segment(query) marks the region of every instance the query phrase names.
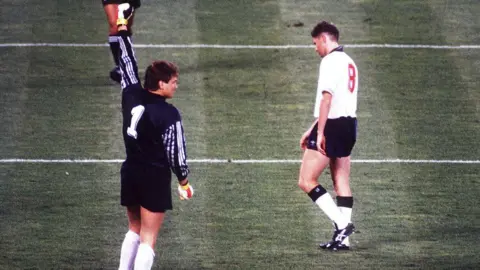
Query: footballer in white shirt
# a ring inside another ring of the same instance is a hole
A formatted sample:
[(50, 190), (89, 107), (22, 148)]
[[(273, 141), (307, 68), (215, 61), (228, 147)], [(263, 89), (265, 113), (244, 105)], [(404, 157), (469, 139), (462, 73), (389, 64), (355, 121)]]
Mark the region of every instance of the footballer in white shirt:
[[(304, 151), (302, 163), (300, 170), (298, 185), (309, 196), (332, 221), (335, 228), (332, 240), (325, 243), (320, 244), (319, 248), (331, 250), (350, 250), (349, 236), (356, 230), (351, 220), (353, 198), (349, 183), (350, 167), (350, 155), (356, 140), (357, 121), (356, 116), (359, 75), (357, 67), (352, 59), (343, 51), (343, 47), (339, 45), (339, 31), (335, 25), (322, 21), (315, 26), (311, 34), (316, 51), (322, 58), (319, 70), (319, 75), (314, 114), (315, 120), (311, 126), (303, 135), (300, 141), (300, 146)], [(318, 178), (327, 167), (330, 166), (331, 175), (337, 197), (337, 204), (323, 186), (318, 183)]]

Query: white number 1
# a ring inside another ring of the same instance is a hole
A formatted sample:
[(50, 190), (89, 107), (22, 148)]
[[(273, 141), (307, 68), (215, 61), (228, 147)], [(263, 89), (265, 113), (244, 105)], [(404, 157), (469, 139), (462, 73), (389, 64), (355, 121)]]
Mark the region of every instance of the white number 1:
[(138, 135), (136, 129), (139, 121), (143, 114), (145, 110), (144, 106), (143, 105), (139, 105), (132, 108), (131, 113), (132, 115), (130, 127), (127, 128), (127, 135), (136, 139)]

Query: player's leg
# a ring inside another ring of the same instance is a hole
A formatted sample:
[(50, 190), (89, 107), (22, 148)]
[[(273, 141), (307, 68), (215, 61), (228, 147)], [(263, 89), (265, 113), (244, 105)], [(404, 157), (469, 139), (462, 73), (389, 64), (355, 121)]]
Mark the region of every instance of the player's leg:
[(140, 194), (141, 192), (140, 203), (141, 206), (140, 211), (141, 220), (140, 239), (140, 244), (135, 262), (135, 269), (150, 269), (153, 263), (155, 255), (154, 250), (157, 237), (162, 225), (166, 211), (172, 209), (171, 180), (171, 173), (168, 168), (145, 167), (142, 172), (143, 177), (140, 182)]
[(118, 3), (114, 3), (117, 1), (110, 1), (106, 0), (108, 1), (104, 1), (104, 9), (109, 27), (109, 36), (108, 40), (112, 56), (115, 63), (115, 67), (111, 70), (110, 75), (111, 79), (117, 82), (120, 82), (121, 76), (119, 68), (118, 69), (119, 61), (120, 47), (118, 39), (119, 38), (118, 34), (116, 20), (117, 22), (118, 7)]
[(141, 226), (139, 201), (137, 183), (137, 179), (142, 176), (137, 174), (143, 170), (138, 169), (137, 166), (123, 162), (121, 169), (121, 205), (126, 207), (128, 220), (128, 231), (125, 236), (122, 244), (121, 251), (119, 269), (130, 269), (132, 268), (140, 241), (140, 230)]
[[(135, 13), (132, 13), (132, 14), (128, 20), (128, 30), (130, 33), (130, 35), (133, 35), (133, 28)], [(141, 5), (140, 0), (130, 0), (132, 1), (128, 1), (130, 5), (134, 8), (135, 12), (136, 12), (137, 9), (140, 8)]]
[(140, 210), (141, 220), (140, 241), (140, 245), (138, 249), (137, 254), (135, 261), (135, 265), (134, 269), (151, 269), (155, 255), (154, 250), (155, 245), (158, 234), (161, 227), (163, 223), (165, 212), (153, 212), (141, 206)]
[(129, 230), (126, 234), (123, 243), (122, 242), (120, 261), (119, 270), (128, 269), (132, 269), (134, 264), (140, 242), (140, 233), (141, 225), (140, 212), (140, 208), (137, 204), (136, 206), (128, 206), (127, 211)]
[(306, 149), (303, 156), (301, 165), (300, 169), (298, 185), (304, 192), (309, 193), (313, 189), (318, 186), (318, 179), (323, 171), (329, 164), (329, 158), (323, 155), (319, 152), (311, 149)]
[[(350, 187), (349, 179), (350, 173), (350, 156), (344, 157), (333, 159), (330, 164), (332, 180), (334, 185), (337, 196), (337, 205), (340, 210), (347, 218), (351, 222), (352, 211), (353, 207), (353, 198), (352, 193)], [(348, 247), (350, 244), (348, 236), (342, 243)]]
[(349, 179), (350, 175), (351, 160), (350, 155), (346, 157), (342, 157), (333, 159), (330, 162), (330, 167), (332, 180), (337, 196), (347, 197), (351, 197), (352, 193), (350, 187)]
[(335, 189), (337, 196), (337, 204), (342, 213), (344, 213), (350, 221), (353, 205), (353, 198), (350, 186), (349, 175), (350, 177), (350, 156), (347, 157), (337, 158), (331, 161), (330, 166), (332, 179)]
[[(350, 167), (350, 157), (335, 158), (330, 161), (330, 166), (331, 176), (335, 191), (337, 195), (337, 205), (340, 211), (348, 220), (351, 224), (351, 219), (353, 204), (353, 199), (349, 183)], [(338, 245), (337, 250), (348, 250), (350, 247), (350, 242), (348, 236), (342, 243)], [(324, 249), (331, 245), (331, 241), (329, 242), (321, 243), (320, 247)]]
[(318, 178), (322, 172), (329, 164), (329, 158), (318, 151), (310, 149), (306, 149), (304, 153), (300, 170), (298, 185), (303, 191), (307, 193), (314, 203), (318, 205), (323, 212), (340, 228), (343, 229), (347, 227), (348, 221), (340, 211), (332, 198), (325, 188), (318, 183)]
[[(135, 11), (140, 8), (141, 4), (141, 1), (139, 0), (131, 0), (127, 2), (133, 7)], [(132, 13), (132, 14), (128, 21), (128, 28), (131, 34), (133, 34), (133, 29), (132, 29), (134, 22), (134, 17), (135, 13)], [(126, 2), (128, 1), (123, 1)]]
[[(331, 175), (333, 183), (337, 196), (337, 205), (340, 211), (344, 214), (348, 221), (353, 226), (351, 222), (351, 216), (353, 204), (353, 199), (349, 183), (350, 167), (350, 155), (356, 140), (356, 119), (349, 117), (344, 117), (337, 119), (328, 119), (325, 128), (325, 136), (331, 139), (327, 140), (326, 146), (327, 154), (331, 157), (330, 166)], [(340, 249), (349, 249), (349, 241), (348, 237), (340, 237), (345, 239), (337, 244), (335, 238), (338, 234), (338, 228), (335, 228), (334, 236), (332, 241), (319, 245), (323, 248), (329, 247), (337, 250)], [(336, 244), (330, 245), (335, 242)]]

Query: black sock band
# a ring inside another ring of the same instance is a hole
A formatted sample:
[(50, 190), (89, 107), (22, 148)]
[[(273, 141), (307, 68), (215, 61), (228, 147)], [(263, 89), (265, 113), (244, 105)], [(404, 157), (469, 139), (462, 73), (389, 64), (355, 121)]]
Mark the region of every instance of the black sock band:
[(320, 197), (325, 194), (327, 193), (326, 189), (324, 188), (320, 185), (318, 185), (309, 192), (308, 195), (312, 200), (314, 202)]
[(347, 197), (339, 196), (338, 196), (336, 197), (337, 201), (337, 206), (340, 207), (353, 208), (353, 197), (351, 196)]
[(111, 36), (109, 36), (109, 43), (111, 52), (116, 65), (118, 66), (119, 65), (119, 61), (120, 47), (118, 40), (119, 37), (117, 35)]

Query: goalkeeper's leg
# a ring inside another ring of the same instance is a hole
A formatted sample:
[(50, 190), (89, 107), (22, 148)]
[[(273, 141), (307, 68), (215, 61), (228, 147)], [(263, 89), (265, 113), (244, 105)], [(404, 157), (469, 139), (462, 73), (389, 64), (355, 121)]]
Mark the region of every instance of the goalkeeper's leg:
[(129, 225), (129, 230), (126, 234), (124, 240), (122, 244), (121, 253), (120, 259), (119, 270), (127, 270), (132, 269), (137, 253), (140, 243), (140, 225), (141, 227), (140, 218), (140, 210), (139, 206), (128, 206), (127, 209), (127, 213)]
[(135, 261), (134, 265), (134, 269), (151, 269), (154, 259), (154, 249), (158, 233), (162, 225), (165, 216), (165, 212), (153, 212), (143, 207), (140, 208), (141, 217), (140, 244)]

